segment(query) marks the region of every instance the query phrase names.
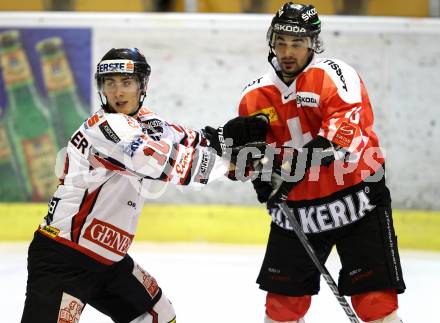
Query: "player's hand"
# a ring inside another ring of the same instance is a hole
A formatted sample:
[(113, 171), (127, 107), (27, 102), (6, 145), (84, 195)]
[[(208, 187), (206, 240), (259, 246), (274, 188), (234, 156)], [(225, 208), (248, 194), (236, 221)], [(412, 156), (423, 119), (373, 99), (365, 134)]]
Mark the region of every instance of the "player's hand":
[(257, 194), (257, 198), (260, 203), (266, 203), (268, 200), (273, 190), (273, 188), (271, 182), (261, 180), (261, 177), (257, 177), (256, 179), (252, 180), (252, 184), (254, 189)]
[(272, 175), (274, 164), (276, 164), (276, 160), (275, 151), (271, 145), (267, 145), (265, 150), (265, 154), (261, 156), (261, 158), (253, 161), (252, 166), (254, 173), (254, 177), (251, 182), (255, 191), (257, 195), (257, 198), (260, 203), (266, 203), (268, 200), (270, 195), (273, 190), (273, 187), (270, 179)]
[(250, 143), (255, 142), (264, 142), (266, 138), (266, 134), (268, 129), (269, 121), (267, 117), (263, 114), (259, 114), (254, 116), (242, 117), (240, 116), (230, 120), (223, 127), (223, 135), (225, 139), (232, 139), (231, 147), (235, 147), (244, 146)]
[(271, 184), (272, 190), (269, 195), (266, 202), (269, 209), (270, 208), (277, 207), (278, 204), (286, 201), (290, 191), (305, 177), (301, 176), (302, 177), (295, 176), (296, 166), (298, 151), (294, 149), (290, 149), (284, 153), (287, 154), (291, 154), (291, 156), (282, 162), (274, 162), (274, 166), (272, 170), (271, 177)]
[[(253, 142), (242, 146), (236, 147), (228, 150), (228, 154), (230, 154), (230, 166), (228, 176), (228, 178), (235, 181), (238, 180), (242, 181), (242, 182), (255, 179), (256, 175), (261, 176), (260, 172), (260, 162), (265, 156), (268, 150), (270, 151), (273, 148), (265, 142)], [(271, 181), (266, 181), (269, 183)], [(271, 172), (271, 168), (269, 172)], [(270, 179), (270, 173), (269, 176)]]
[(274, 170), (271, 176), (271, 184), (272, 190), (269, 195), (266, 203), (268, 208), (272, 208), (277, 206), (279, 204), (286, 201), (289, 193), (299, 182), (286, 180), (282, 172), (278, 170)]
[(224, 126), (217, 129), (208, 126), (204, 128), (204, 133), (209, 142), (209, 146), (215, 149), (218, 155), (222, 156), (227, 154), (227, 148), (238, 148), (243, 147), (251, 143), (259, 143), (263, 144), (265, 141), (269, 123), (268, 118), (264, 115), (260, 114), (255, 116), (245, 117), (237, 117), (227, 122)]

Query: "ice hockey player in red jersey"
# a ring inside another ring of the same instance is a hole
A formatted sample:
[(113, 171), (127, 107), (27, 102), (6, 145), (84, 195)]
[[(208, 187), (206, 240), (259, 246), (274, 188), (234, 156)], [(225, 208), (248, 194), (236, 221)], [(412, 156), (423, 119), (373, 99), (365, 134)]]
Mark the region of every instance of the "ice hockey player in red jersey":
[(272, 221), (265, 257), (257, 281), (261, 289), (267, 291), (266, 308), (266, 322), (304, 322), (304, 317), (311, 303), (311, 296), (318, 293), (320, 274), (277, 205), (285, 200), (315, 249), (321, 263), (325, 262), (333, 246), (337, 249), (342, 264), (338, 285), (341, 294), (350, 296), (355, 311), (364, 322), (401, 322), (397, 315), (398, 301), (397, 295), (405, 290), (392, 219), (390, 193), (385, 184), (384, 169), (384, 157), (373, 129), (373, 112), (364, 83), (352, 67), (339, 59), (315, 57), (324, 50), (320, 37), (321, 25), (315, 6), (289, 2), (284, 4), (274, 16), (267, 33), (271, 68), (268, 73), (254, 80), (244, 89), (238, 113), (243, 116), (265, 113), (271, 121), (266, 141), (279, 150), (274, 163), (265, 163), (273, 170), (267, 182), (264, 171), (252, 181), (260, 202), (266, 202)]
[[(134, 237), (139, 217), (150, 185), (158, 180), (179, 185), (202, 186), (226, 174), (229, 169), (230, 148), (257, 141), (264, 142), (267, 128), (267, 121), (258, 117), (236, 117), (217, 129), (207, 127), (201, 131), (194, 131), (179, 125), (169, 123), (141, 105), (145, 98), (150, 68), (143, 54), (137, 48), (119, 48), (108, 51), (97, 66), (96, 80), (103, 107), (85, 121), (71, 137), (67, 147), (64, 165), (64, 171), (59, 184), (49, 204), (48, 212), (35, 234), (29, 248), (27, 292), (21, 323), (78, 323), (83, 307), (88, 304), (111, 318), (114, 322), (127, 323), (158, 323), (175, 322), (175, 313), (173, 307), (153, 277), (127, 254)], [(232, 147), (227, 146), (228, 138), (232, 139)]]

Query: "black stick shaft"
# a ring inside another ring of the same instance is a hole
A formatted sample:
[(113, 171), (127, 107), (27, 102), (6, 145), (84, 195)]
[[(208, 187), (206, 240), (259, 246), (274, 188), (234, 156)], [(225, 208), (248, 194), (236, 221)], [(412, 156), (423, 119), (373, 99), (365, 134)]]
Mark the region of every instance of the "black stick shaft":
[(338, 289), (337, 285), (330, 274), (327, 269), (319, 260), (312, 245), (310, 243), (307, 237), (301, 228), (298, 222), (285, 202), (283, 202), (278, 205), (284, 214), (292, 227), (295, 233), (299, 239), (314, 263), (324, 278), (333, 293), (346, 314), (349, 319), (351, 323), (360, 323), (360, 322), (353, 310), (345, 298), (345, 297), (340, 295)]

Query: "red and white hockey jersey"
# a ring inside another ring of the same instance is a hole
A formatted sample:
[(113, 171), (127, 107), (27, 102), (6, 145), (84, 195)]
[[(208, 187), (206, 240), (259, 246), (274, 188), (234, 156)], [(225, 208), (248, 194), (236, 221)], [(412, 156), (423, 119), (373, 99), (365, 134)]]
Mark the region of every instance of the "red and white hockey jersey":
[(373, 113), (367, 92), (362, 81), (357, 73), (351, 66), (337, 59), (319, 58), (312, 61), (290, 86), (286, 85), (273, 70), (252, 82), (244, 89), (239, 108), (239, 114), (243, 116), (263, 113), (269, 116), (270, 126), (267, 137), (267, 142), (272, 143), (278, 147), (285, 147), (300, 148), (319, 135), (342, 147), (350, 153), (347, 159), (333, 162), (330, 167), (313, 167), (306, 172), (304, 180), (297, 185), (288, 196), (288, 200), (293, 201), (311, 200), (328, 196), (335, 192), (352, 186), (359, 183), (378, 169), (384, 161), (379, 145), (377, 136), (373, 131)]
[(145, 198), (154, 197), (152, 186), (158, 180), (175, 184), (200, 187), (225, 174), (229, 166), (229, 162), (217, 156), (214, 150), (207, 147), (205, 138), (198, 132), (176, 125), (170, 124), (147, 109), (143, 107), (135, 117), (117, 113), (108, 114), (100, 110), (90, 117), (72, 136), (68, 144), (61, 182), (49, 203), (49, 212), (38, 230), (52, 239), (69, 246), (105, 264), (121, 260), (127, 252), (132, 242)]

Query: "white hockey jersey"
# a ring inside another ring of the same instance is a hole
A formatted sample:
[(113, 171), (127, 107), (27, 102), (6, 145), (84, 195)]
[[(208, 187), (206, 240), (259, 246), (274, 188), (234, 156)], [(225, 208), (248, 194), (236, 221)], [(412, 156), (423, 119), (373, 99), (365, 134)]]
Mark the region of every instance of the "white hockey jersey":
[(176, 125), (170, 124), (147, 109), (143, 107), (135, 117), (117, 113), (108, 114), (100, 110), (86, 120), (72, 136), (68, 143), (61, 182), (49, 203), (48, 213), (38, 230), (47, 236), (61, 243), (71, 247), (105, 264), (109, 264), (122, 259), (129, 249), (135, 234), (138, 221), (145, 199), (149, 197), (149, 188), (158, 180), (179, 185), (202, 186), (227, 173), (229, 162), (217, 156), (214, 150), (209, 148), (201, 133)]

